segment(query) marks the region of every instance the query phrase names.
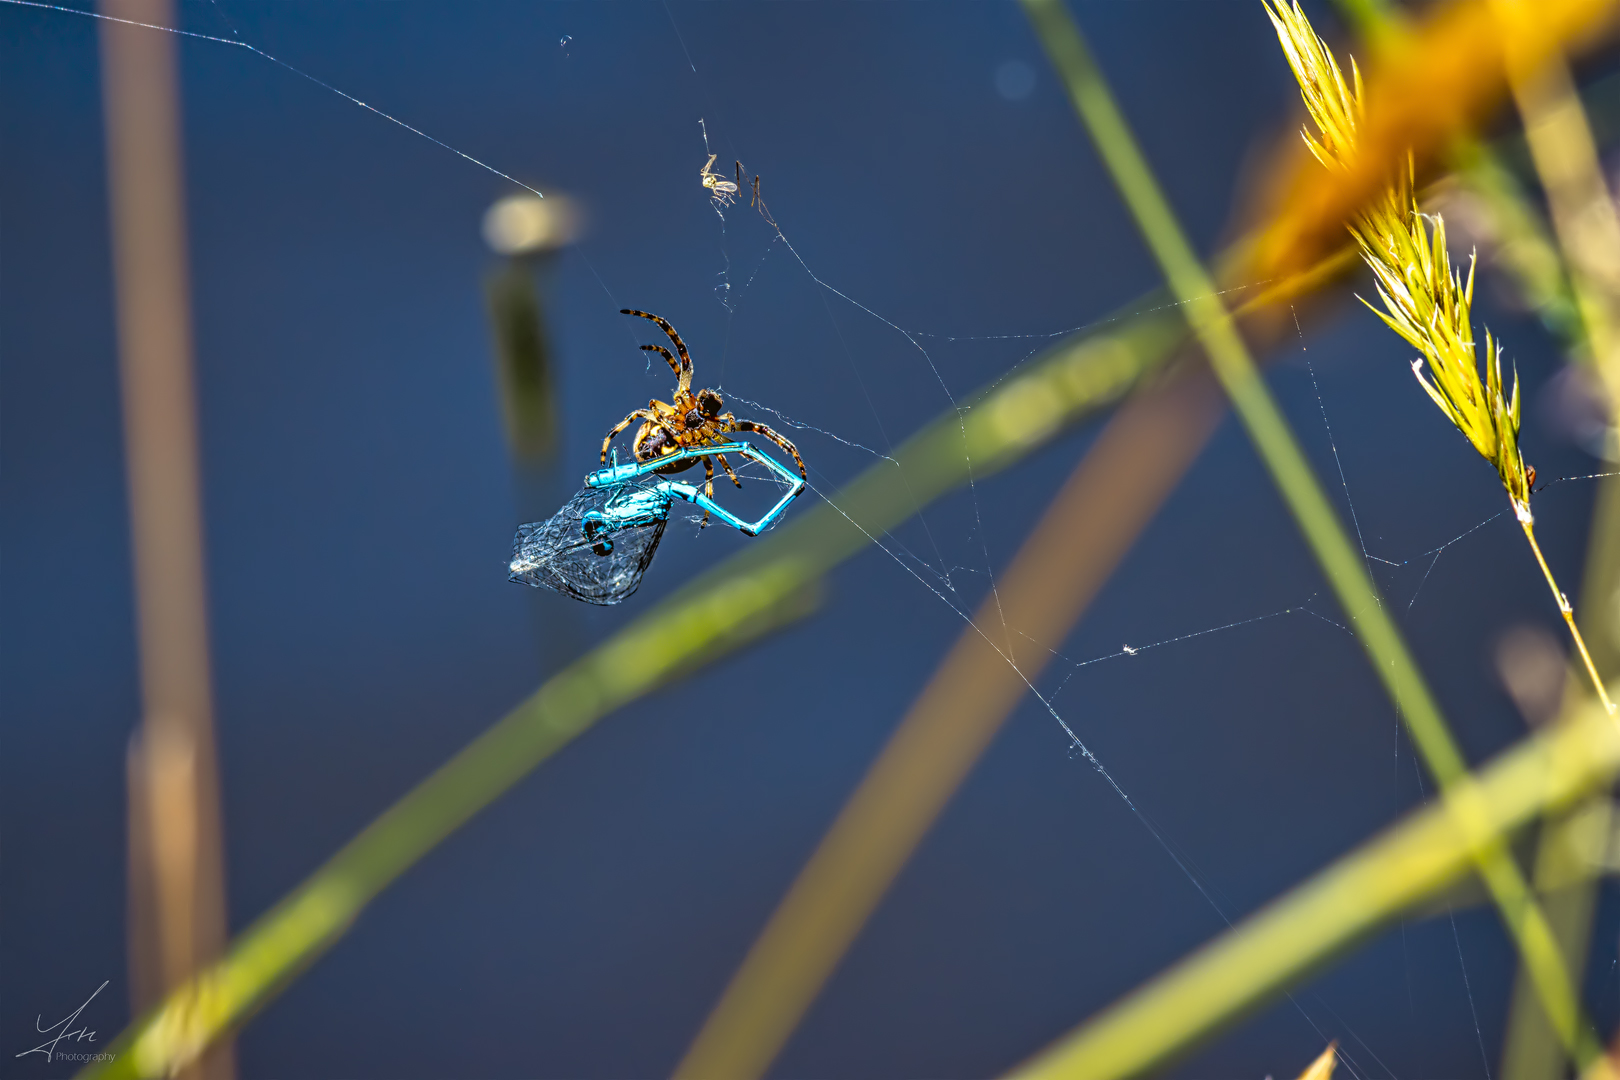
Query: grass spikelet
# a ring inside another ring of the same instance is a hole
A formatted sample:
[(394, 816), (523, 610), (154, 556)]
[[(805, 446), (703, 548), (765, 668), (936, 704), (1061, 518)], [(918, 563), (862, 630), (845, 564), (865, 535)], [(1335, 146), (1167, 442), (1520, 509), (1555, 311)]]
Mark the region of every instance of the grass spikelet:
[(1322, 1054), (1309, 1065), (1299, 1076), (1297, 1080), (1331, 1080), (1337, 1063), (1337, 1057), (1336, 1050), (1337, 1044), (1336, 1040), (1329, 1044)]
[[(1500, 343), (1487, 329), (1483, 362), (1479, 360), (1471, 317), (1475, 264), (1471, 259), (1466, 281), (1450, 266), (1443, 217), (1422, 213), (1416, 197), (1411, 157), (1381, 196), (1347, 223), (1375, 279), (1383, 308), (1367, 303), (1382, 320), (1422, 355), (1412, 362), (1414, 375), (1432, 400), (1495, 469), (1556, 600), (1600, 699), (1612, 715), (1615, 711), (1574, 620), (1571, 605), (1554, 578), (1535, 538), (1530, 500), (1534, 471), (1525, 466), (1519, 446), (1520, 392), (1516, 371), (1510, 395), (1503, 392)], [(1363, 112), (1361, 79), (1353, 60), (1348, 85), (1331, 51), (1311, 26), (1296, 0), (1263, 0), (1318, 134), (1301, 132), (1315, 158), (1330, 170), (1346, 170), (1356, 151), (1357, 124)]]
[[(1414, 154), (1419, 177), (1448, 155), (1448, 148), (1493, 113), (1505, 90), (1503, 36), (1495, 5), (1477, 0), (1433, 0), (1419, 22), (1380, 53), (1377, 64), (1365, 69), (1365, 93), (1353, 77), (1346, 80), (1346, 95), (1365, 105), (1354, 130), (1354, 154), (1340, 154), (1326, 182), (1316, 170), (1320, 163), (1303, 161), (1275, 177), (1278, 185), (1265, 192), (1262, 215), (1267, 224), (1247, 253), (1245, 275), (1258, 279), (1285, 278), (1317, 264), (1342, 243), (1341, 223), (1384, 193), (1407, 153)], [(1567, 44), (1588, 36), (1614, 14), (1611, 0), (1534, 0), (1533, 15), (1520, 21), (1514, 32), (1513, 62), (1529, 71), (1562, 54)], [(1304, 59), (1327, 52), (1288, 0), (1271, 0), (1273, 14), (1285, 12), (1278, 35)], [(1301, 82), (1313, 90), (1337, 89), (1308, 70)], [(1331, 105), (1336, 95), (1330, 93), (1319, 103)]]
[(1296, 2), (1289, 7), (1280, 0), (1263, 0), (1301, 91), (1308, 112), (1320, 134), (1314, 137), (1307, 128), (1300, 133), (1316, 159), (1329, 168), (1345, 169), (1350, 161), (1363, 111), (1362, 102), (1364, 91), (1360, 72), (1352, 57), (1351, 63), (1352, 81), (1348, 86), (1336, 60), (1321, 38), (1315, 34)]
[(1497, 472), (1520, 521), (1533, 521), (1529, 505), (1533, 474), (1524, 463), (1518, 441), (1520, 422), (1520, 388), (1515, 371), (1511, 393), (1504, 395), (1500, 344), (1487, 328), (1483, 362), (1478, 362), (1470, 312), (1476, 265), (1471, 259), (1466, 280), (1448, 264), (1444, 219), (1422, 215), (1411, 200), (1405, 228), (1389, 218), (1359, 223), (1355, 231), (1366, 262), (1374, 273), (1383, 310), (1367, 305), (1392, 329), (1423, 355), (1412, 363), (1414, 374), (1429, 396)]

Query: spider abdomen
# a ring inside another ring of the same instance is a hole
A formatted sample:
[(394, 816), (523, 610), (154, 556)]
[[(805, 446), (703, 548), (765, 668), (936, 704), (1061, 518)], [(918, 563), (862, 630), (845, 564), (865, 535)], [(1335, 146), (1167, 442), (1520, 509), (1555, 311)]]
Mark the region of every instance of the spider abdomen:
[[(653, 461), (660, 457), (677, 452), (680, 448), (676, 441), (666, 429), (656, 427), (646, 438), (638, 441), (635, 451), (635, 455), (638, 461), (645, 462)], [(689, 458), (672, 464), (664, 469), (656, 470), (660, 473), (673, 473), (683, 471), (692, 467), (697, 463), (696, 459)]]

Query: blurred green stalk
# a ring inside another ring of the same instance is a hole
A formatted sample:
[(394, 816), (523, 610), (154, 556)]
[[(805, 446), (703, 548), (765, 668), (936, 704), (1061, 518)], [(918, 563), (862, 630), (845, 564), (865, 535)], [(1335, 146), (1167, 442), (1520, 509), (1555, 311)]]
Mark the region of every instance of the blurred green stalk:
[[(966, 482), (969, 468), (980, 478), (1014, 463), (1074, 423), (1115, 402), (1142, 378), (1162, 365), (1187, 336), (1180, 312), (1163, 308), (1112, 319), (1063, 341), (993, 389), (974, 396), (970, 408), (946, 412), (826, 501), (692, 581), (590, 653), (566, 668), (408, 793), (235, 940), (225, 958), (126, 1029), (106, 1050), (117, 1057), (83, 1070), (84, 1077), (160, 1076), (175, 1072), (268, 1001), (339, 938), (368, 902), (447, 836), (597, 720), (652, 689), (744, 645), (809, 610), (822, 575), (947, 491)], [(1164, 297), (1155, 293), (1129, 310), (1160, 307)]]
[[(1590, 361), (1594, 353), (1585, 315), (1602, 307), (1589, 299), (1582, 302), (1547, 222), (1527, 198), (1519, 181), (1494, 149), (1472, 138), (1460, 140), (1449, 155), (1457, 180), (1477, 198), (1495, 236), (1496, 258), (1522, 297), (1573, 358)], [(1596, 895), (1595, 868), (1574, 856), (1571, 832), (1592, 827), (1593, 818), (1608, 819), (1609, 803), (1601, 797), (1565, 816), (1542, 823), (1534, 864), (1533, 881), (1574, 987), (1580, 987), (1586, 967)], [(1521, 967), (1514, 984), (1501, 1063), (1503, 1080), (1533, 1080), (1561, 1073), (1565, 1059), (1559, 1038), (1541, 1007), (1532, 974)], [(1616, 490), (1612, 480), (1603, 483), (1592, 525), (1581, 599), (1583, 612), (1602, 612), (1613, 591), (1620, 521), (1614, 511)], [(1387, 0), (1337, 0), (1337, 6), (1356, 31), (1378, 49), (1398, 40), (1407, 27), (1403, 13)], [(1611, 620), (1599, 619), (1583, 628), (1602, 670), (1614, 670), (1616, 637)], [(1574, 704), (1589, 696), (1583, 678), (1570, 679), (1565, 701)]]
[(532, 256), (509, 256), (485, 281), (486, 299), (495, 346), (496, 374), (508, 447), (516, 464), (526, 468), (545, 469), (556, 463), (559, 440), (552, 357), (543, 312), (538, 295)]
[[(1022, 0), (1028, 16), (1175, 297), (1185, 305), (1192, 331), (1204, 348), (1239, 417), (1310, 546), (1421, 755), (1444, 791), (1466, 778), (1466, 763), (1400, 634), (1378, 597), (1373, 583), (1258, 372), (1214, 282), (1187, 241), (1079, 29), (1060, 0)], [(1499, 841), (1482, 845), (1477, 865), (1523, 958), (1551, 1020), (1573, 1056), (1583, 1065), (1603, 1052), (1581, 1011), (1558, 944), (1518, 865)]]
[(1620, 767), (1620, 732), (1602, 708), (1591, 703), (1578, 715), (1515, 746), (1473, 776), (1460, 779), (1433, 802), (1345, 856), (1107, 1009), (1012, 1074), (1027, 1080), (1120, 1080), (1163, 1066), (1224, 1025), (1250, 1013), (1315, 972), (1332, 959), (1477, 866), (1484, 853), (1499, 847), (1499, 838), (1542, 815), (1559, 813), (1612, 782)]
[[(548, 328), (542, 283), (554, 260), (553, 248), (506, 254), (484, 280), (485, 294), (492, 340), (495, 381), (503, 429), (512, 467), (514, 505), (519, 523), (546, 519), (576, 491), (572, 477), (563, 476), (560, 449), (564, 436), (558, 408), (557, 362)], [(542, 675), (551, 675), (582, 654), (587, 636), (574, 601), (538, 588), (532, 592), (530, 605)]]
[(1540, 212), (1530, 204), (1518, 180), (1492, 149), (1473, 139), (1455, 146), (1449, 158), (1459, 180), (1481, 200), (1495, 234), (1496, 258), (1518, 289), (1524, 303), (1536, 313), (1545, 328), (1556, 337), (1566, 350), (1581, 351), (1588, 348), (1580, 313), (1564, 263)]

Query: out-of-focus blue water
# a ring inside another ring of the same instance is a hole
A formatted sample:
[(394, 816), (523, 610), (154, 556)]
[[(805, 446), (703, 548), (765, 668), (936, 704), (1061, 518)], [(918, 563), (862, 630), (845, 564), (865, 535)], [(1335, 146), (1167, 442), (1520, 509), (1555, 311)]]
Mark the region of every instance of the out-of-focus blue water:
[[(715, 385), (880, 452), (1038, 347), (1026, 337), (1090, 323), (1155, 286), (1155, 272), (1015, 5), (184, 3), (187, 28), (245, 39), (531, 184), (583, 200), (591, 232), (545, 275), (566, 419), (566, 474), (584, 475), (608, 426), (670, 383), (621, 306), (671, 318), (693, 349), (699, 385)], [(536, 644), (535, 608), (593, 642), (748, 539), (676, 521), (634, 602), (601, 611), (509, 584), (504, 567), (517, 514), (492, 377), (479, 217), (511, 185), (242, 49), (187, 40), (182, 61), (212, 620), (233, 928), (248, 924), (400, 794), (536, 686), (550, 662)], [(914, 574), (872, 549), (835, 572), (818, 616), (603, 721), (410, 872), (240, 1037), (245, 1077), (652, 1076), (669, 1072), (792, 876), (963, 624)], [(70, 14), (0, 7), (0, 702), (0, 1059), (6, 1076), (56, 1076), (68, 1070), (24, 1057), (37, 1014), (65, 1014), (110, 978), (84, 1017), (108, 1039), (125, 1021), (123, 759), (137, 692), (94, 22)], [(1228, 422), (1060, 652), (1082, 660), (1311, 603), (1324, 618), (1294, 613), (1039, 679), (1063, 714), (1234, 920), (1302, 879), (1418, 801), (1416, 771), (1392, 713), (1244, 436)], [(980, 1076), (1003, 1070), (1223, 929), (1222, 917), (1032, 699), (1020, 708), (870, 923), (774, 1069), (779, 1076)], [(1173, 202), (1205, 252), (1219, 239), (1251, 148), (1297, 121), (1293, 84), (1258, 3), (1082, 2), (1076, 8)], [(1406, 347), (1349, 304), (1284, 353), (1271, 380), (1327, 483), (1342, 496), (1320, 409), (1325, 407), (1369, 552), (1397, 562), (1438, 546), (1504, 507), (1497, 481), (1412, 383)], [(1205, 1049), (1177, 1075), (1239, 1078), (1295, 1072), (1336, 1036), (1365, 1075), (1476, 1076), (1485, 1071), (1450, 922), (1433, 919), (1394, 929)], [(1407, 609), (1428, 561), (1381, 573), (1414, 649), (1475, 761), (1523, 734), (1488, 660), (1503, 629), (1559, 621), (1513, 521), (1505, 516), (1444, 553)], [(1089, 427), (930, 509), (896, 538), (950, 580), (951, 603), (972, 610), (1095, 433)], [(1513, 959), (1493, 913), (1459, 913), (1460, 951), (1487, 1053), (1498, 1055)], [(809, 270), (921, 343), (825, 290), (744, 205), (718, 219), (698, 185), (703, 119), (718, 158), (760, 172), (771, 210)], [(1539, 531), (1555, 569), (1578, 578), (1592, 487), (1566, 483), (1537, 500)], [(1481, 315), (1504, 337), (1532, 401), (1558, 361), (1544, 333), (1485, 298)], [(816, 484), (828, 490), (876, 459), (828, 437), (794, 432)], [(1607, 1030), (1617, 1009), (1614, 910), (1606, 905), (1596, 938), (1590, 1005)], [(1542, 477), (1596, 470), (1530, 419), (1523, 439)]]

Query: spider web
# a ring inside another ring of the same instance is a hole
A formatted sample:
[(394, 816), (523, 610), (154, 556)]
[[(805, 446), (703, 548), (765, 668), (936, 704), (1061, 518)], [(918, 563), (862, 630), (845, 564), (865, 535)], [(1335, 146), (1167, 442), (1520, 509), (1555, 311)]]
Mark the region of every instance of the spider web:
[[(997, 599), (996, 570), (1024, 529), (1001, 508), (1006, 499), (983, 489), (972, 460), (966, 461), (968, 482), (960, 498), (925, 507), (913, 496), (913, 519), (901, 529), (872, 531), (839, 507), (836, 492), (855, 467), (875, 461), (898, 469), (893, 438), (940, 403), (962, 419), (969, 393), (1009, 378), (1046, 346), (1094, 323), (1082, 319), (1062, 329), (978, 334), (916, 329), (905, 317), (885, 315), (885, 300), (838, 285), (838, 274), (820, 272), (796, 243), (798, 212), (750, 207), (745, 190), (729, 206), (711, 198), (697, 181), (698, 166), (706, 155), (719, 152), (718, 172), (728, 159), (751, 163), (747, 145), (736, 146), (708, 77), (695, 61), (674, 12), (665, 4), (672, 35), (690, 75), (694, 117), (690, 159), (659, 164), (659, 171), (685, 180), (693, 203), (705, 203), (714, 215), (713, 247), (682, 253), (689, 274), (714, 274), (713, 300), (725, 313), (726, 344), (717, 357), (687, 330), (689, 320), (649, 302), (623, 303), (636, 285), (602, 266), (587, 248), (576, 254), (607, 299), (605, 307), (648, 306), (681, 327), (699, 362), (696, 386), (711, 378), (733, 411), (769, 421), (797, 441), (811, 471), (811, 494), (844, 515), (905, 576), (999, 651), (1062, 734), (1070, 752), (1086, 760), (1223, 922), (1244, 905), (1230, 898), (1109, 769), (1080, 733), (1106, 726), (1083, 702), (1087, 680), (1098, 664), (1144, 665), (1222, 637), (1237, 638), (1278, 621), (1339, 631), (1322, 637), (1320, 647), (1353, 650), (1349, 629), (1309, 585), (1276, 603), (1260, 601), (1205, 623), (1166, 621), (1157, 631), (1121, 630), (1113, 635), (1123, 643), (1114, 651), (1085, 652), (1063, 643), (1035, 642), (1054, 656), (1053, 671), (1039, 678), (1026, 678), (1003, 644), (1023, 631), (1005, 620), (987, 627), (972, 617), (981, 593)], [(826, 364), (842, 364), (857, 407), (827, 421), (779, 393), (755, 390), (760, 362), (734, 363), (730, 335), (737, 320), (773, 301), (757, 299), (767, 279), (777, 288), (788, 278), (822, 312), (837, 355)], [(1363, 556), (1377, 573), (1393, 604), (1410, 614), (1446, 552), (1484, 531), (1507, 512), (1456, 521), (1449, 540), (1402, 558), (1373, 554), (1357, 514), (1314, 367), (1309, 369), (1312, 388)], [(174, 29), (186, 38), (243, 49), (302, 77), (524, 190), (541, 192), (454, 145), (242, 40), (232, 25), (228, 37)], [(907, 365), (922, 406), (901, 415), (871, 387), (873, 371)], [(623, 369), (663, 380), (668, 374), (652, 357), (626, 350)], [(687, 540), (703, 544), (716, 530), (699, 530), (699, 515), (686, 514)], [(1397, 571), (1422, 572), (1401, 605)], [(91, 13), (25, 0), (0, 0), (7, 4), (83, 15)], [(758, 468), (743, 472), (744, 479), (766, 488), (781, 481)], [(1347, 1052), (1344, 1065), (1357, 1078), (1375, 1073)], [(765, 175), (761, 194), (773, 198), (779, 176)], [(1296, 1001), (1308, 1022), (1325, 1041), (1329, 1033)], [(632, 344), (643, 340), (645, 331), (631, 325), (625, 334)], [(1393, 1074), (1364, 1043), (1362, 1048), (1384, 1073)], [(733, 496), (722, 478), (716, 490), (723, 500)], [(845, 193), (829, 188), (821, 197), (841, 200)], [(1351, 1031), (1335, 1014), (1332, 1026)], [(868, 425), (850, 421), (864, 411)], [(1333, 1012), (1318, 996), (1312, 1004)]]
[[(1281, 609), (1136, 645), (1122, 644), (1118, 650), (1079, 661), (1037, 641), (1066, 669), (1056, 687), (1043, 694), (995, 640), (1008, 634), (1035, 641), (1002, 618), (998, 627), (986, 629), (961, 602), (956, 575), (965, 572), (984, 578), (992, 598), (997, 594), (992, 558), (984, 539), (984, 521), (970, 459), (966, 492), (973, 509), (973, 534), (980, 538), (977, 565), (953, 563), (940, 551), (925, 508), (917, 507), (916, 517), (933, 557), (918, 553), (887, 530), (875, 536), (838, 507), (825, 487), (811, 488), (861, 531), (879, 549), (987, 641), (1020, 676), (1029, 691), (1061, 729), (1072, 751), (1086, 760), (1133, 813), (1173, 863), (1228, 926), (1233, 906), (1195, 863), (1133, 799), (1086, 744), (1054, 704), (1058, 696), (1083, 668), (1288, 616), (1303, 615), (1330, 626), (1352, 640), (1355, 633), (1342, 622), (1316, 609), (1317, 593)], [(930, 351), (930, 342), (1016, 342), (1027, 347), (991, 385), (1008, 378), (1049, 343), (1092, 326), (1077, 326), (1045, 333), (975, 335), (943, 334), (905, 328), (817, 275), (788, 238), (780, 222), (761, 206), (760, 215), (771, 230), (770, 248), (754, 263), (737, 295), (732, 294), (732, 255), (724, 241), (730, 213), (737, 209), (734, 200), (718, 197), (709, 199), (722, 230), (722, 266), (714, 292), (730, 314), (778, 245), (824, 296), (837, 299), (897, 335), (918, 354), (960, 420), (965, 412)], [(1444, 553), (1507, 514), (1506, 510), (1491, 514), (1441, 544), (1398, 561), (1369, 553), (1314, 369), (1307, 360), (1309, 376), (1350, 519), (1369, 569), (1422, 567), (1423, 573), (1403, 607), (1409, 613)], [(771, 415), (786, 428), (826, 439), (899, 467), (875, 407), (872, 417), (891, 452), (881, 452), (816, 424), (804, 422), (726, 388), (729, 397)], [(1490, 1076), (1490, 1061), (1454, 910), (1446, 910), (1463, 989), (1486, 1076)], [(1319, 995), (1311, 1003), (1327, 1012), (1383, 1073), (1395, 1075), (1377, 1054)], [(1374, 1075), (1357, 1053), (1345, 1048), (1340, 1059), (1353, 1077)], [(1288, 997), (1317, 1035), (1328, 1037), (1297, 996)], [(707, 123), (701, 123), (705, 155), (712, 153)], [(1415, 757), (1409, 758), (1420, 791), (1423, 778)], [(1395, 723), (1397, 762), (1403, 730)], [(1596, 474), (1585, 477), (1566, 477), (1554, 483), (1612, 475)], [(859, 369), (846, 345), (844, 350), (858, 378)], [(1385, 572), (1383, 585), (1389, 587), (1391, 574)], [(1253, 285), (1227, 290), (1239, 293)]]
[[(1135, 645), (1123, 644), (1117, 650), (1077, 661), (1038, 641), (1060, 664), (1061, 680), (1044, 694), (997, 642), (1010, 634), (1034, 641), (1006, 621), (997, 598), (998, 627), (981, 626), (960, 599), (956, 576), (964, 571), (982, 577), (993, 599), (997, 597), (993, 559), (984, 541), (984, 520), (972, 464), (968, 459), (967, 497), (973, 509), (973, 534), (980, 538), (977, 562), (954, 563), (942, 553), (927, 520), (929, 511), (919, 506), (916, 515), (932, 557), (919, 553), (887, 531), (876, 536), (845, 514), (878, 548), (980, 635), (1024, 681), (1029, 692), (1060, 727), (1073, 751), (1090, 763), (1227, 926), (1233, 905), (1112, 775), (1055, 705), (1058, 697), (1084, 668), (1289, 616), (1305, 615), (1354, 639), (1354, 633), (1346, 624), (1315, 609), (1316, 593), (1280, 609)], [(820, 277), (789, 239), (780, 221), (761, 206), (760, 213), (771, 232), (770, 246), (751, 267), (739, 291), (732, 293), (732, 255), (725, 241), (728, 220), (737, 208), (729, 198), (710, 199), (722, 231), (722, 266), (715, 292), (730, 313), (778, 246), (820, 291), (824, 307), (833, 297), (897, 335), (916, 353), (960, 420), (965, 412), (930, 348), (960, 342), (1015, 342), (1026, 346), (989, 385), (998, 385), (1054, 340), (1090, 327), (1076, 326), (1050, 332), (966, 335), (938, 333), (905, 327)], [(1396, 597), (1409, 588), (1402, 612), (1409, 615), (1444, 554), (1509, 514), (1506, 507), (1467, 526), (1444, 542), (1400, 559), (1373, 554), (1363, 531), (1314, 367), (1306, 360), (1305, 365), (1348, 514), (1370, 574)], [(1489, 1079), (1491, 1061), (1455, 912), (1448, 904), (1446, 914), (1481, 1066)], [(872, 417), (890, 452), (886, 454), (814, 423), (801, 422), (760, 402), (741, 399), (755, 409), (767, 411), (789, 428), (829, 440), (899, 466), (875, 407)], [(1395, 1075), (1374, 1050), (1317, 994), (1311, 998), (1383, 1073)], [(1341, 1061), (1353, 1077), (1373, 1075), (1372, 1068), (1348, 1048), (1341, 1050)], [(1324, 1030), (1296, 996), (1288, 998), (1312, 1029), (1325, 1038)], [(1425, 799), (1422, 771), (1415, 755), (1408, 755), (1414, 781)], [(1617, 475), (1597, 473), (1559, 478), (1546, 486)], [(1393, 572), (1415, 568), (1423, 571), (1414, 586)], [(1397, 771), (1404, 731), (1397, 718), (1394, 725)], [(713, 153), (707, 123), (701, 123), (705, 154)], [(1306, 350), (1304, 330), (1299, 328), (1302, 358)], [(1227, 291), (1237, 293), (1264, 283), (1258, 282)], [(832, 504), (827, 491), (817, 487), (816, 492)]]
[[(950, 564), (934, 542), (934, 531), (927, 526), (927, 509), (918, 507), (917, 516), (937, 561), (917, 553), (887, 530), (875, 535), (844, 514), (878, 548), (987, 641), (1024, 680), (1030, 693), (1060, 727), (1073, 752), (1085, 759), (1128, 807), (1194, 888), (1229, 927), (1233, 906), (1195, 862), (1127, 792), (1080, 737), (1055, 704), (1058, 697), (1084, 668), (1289, 616), (1303, 615), (1332, 627), (1353, 641), (1355, 634), (1346, 624), (1316, 609), (1317, 592), (1288, 607), (1136, 645), (1122, 643), (1118, 650), (1084, 659), (1072, 658), (1026, 635), (1003, 618), (997, 627), (986, 629), (962, 603), (955, 575), (965, 572), (983, 577), (992, 596), (997, 592), (989, 548), (980, 543), (980, 565)], [(1039, 353), (1044, 345), (1092, 326), (1078, 326), (1047, 333), (980, 335), (945, 335), (904, 328), (820, 278), (788, 240), (777, 220), (765, 217), (778, 243), (816, 286), (898, 334), (919, 353), (960, 419), (963, 412), (924, 341), (987, 341), (1033, 343), (992, 385), (998, 384)], [(1438, 545), (1398, 560), (1370, 553), (1364, 537), (1314, 368), (1306, 365), (1350, 520), (1370, 573), (1383, 568), (1381, 588), (1400, 585), (1388, 571), (1418, 568), (1423, 572), (1402, 608), (1408, 614), (1446, 551), (1508, 515), (1508, 508), (1489, 515)], [(996, 646), (996, 633), (1016, 635), (1047, 650), (1064, 671), (1057, 685), (1043, 694), (1003, 648)], [(1483, 1070), (1490, 1078), (1490, 1060), (1454, 909), (1447, 905), (1446, 916)], [(730, 397), (773, 416), (786, 428), (819, 436), (900, 467), (895, 458), (819, 426), (799, 421), (775, 409), (727, 390)], [(1386, 1075), (1396, 1075), (1354, 1029), (1318, 995), (1310, 1003), (1324, 1011)], [(1352, 1077), (1372, 1076), (1375, 1072), (1349, 1048), (1340, 1051), (1341, 1062)], [(729, 312), (733, 310), (730, 288), (730, 255), (725, 253), (717, 293)], [(968, 495), (973, 504), (975, 532), (982, 536), (983, 518), (969, 460)], [(1326, 1039), (1328, 1034), (1294, 994), (1288, 998), (1316, 1033)], [(710, 201), (724, 229), (730, 207), (717, 198)], [(1414, 754), (1408, 756), (1415, 782), (1423, 790), (1422, 769)], [(1404, 732), (1397, 719), (1394, 725), (1397, 767)], [(1617, 475), (1599, 473), (1558, 479), (1553, 484)], [(843, 515), (826, 489), (811, 488)], [(757, 264), (744, 287), (759, 273)], [(710, 150), (705, 126), (705, 152)], [(1306, 348), (1301, 328), (1301, 354)]]

